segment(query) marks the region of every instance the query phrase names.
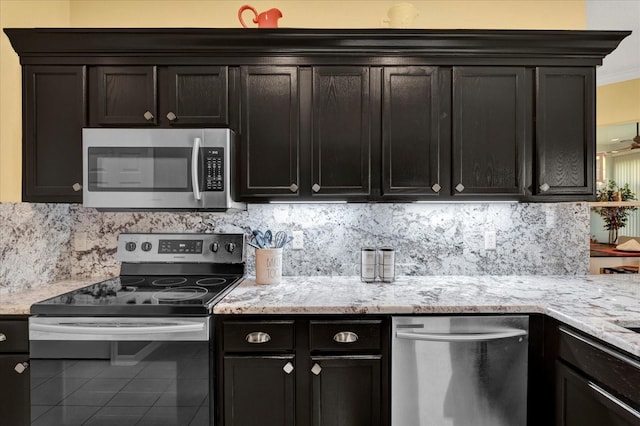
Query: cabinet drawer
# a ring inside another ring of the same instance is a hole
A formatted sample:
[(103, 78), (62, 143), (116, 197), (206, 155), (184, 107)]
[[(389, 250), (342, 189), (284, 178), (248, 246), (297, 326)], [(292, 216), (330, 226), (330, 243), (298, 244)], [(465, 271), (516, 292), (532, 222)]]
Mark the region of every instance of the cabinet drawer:
[(559, 355), (561, 359), (583, 372), (588, 376), (622, 396), (633, 402), (636, 407), (640, 407), (640, 388), (638, 384), (640, 380), (640, 361), (620, 352), (616, 351), (567, 328), (560, 326), (559, 349)]
[(312, 351), (379, 351), (381, 348), (381, 332), (382, 322), (379, 320), (364, 320), (360, 321), (310, 321), (310, 345)]
[(294, 346), (294, 321), (229, 321), (224, 323), (223, 330), (223, 347), (225, 352), (262, 352), (285, 351), (293, 350)]
[(24, 353), (28, 352), (28, 320), (0, 320), (0, 353)]

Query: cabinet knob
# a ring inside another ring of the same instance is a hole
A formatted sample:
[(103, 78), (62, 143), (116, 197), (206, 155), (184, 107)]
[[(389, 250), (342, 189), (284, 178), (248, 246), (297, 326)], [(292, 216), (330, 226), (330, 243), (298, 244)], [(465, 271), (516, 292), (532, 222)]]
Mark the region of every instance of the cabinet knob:
[(333, 340), (336, 342), (341, 343), (352, 343), (356, 342), (359, 338), (357, 334), (353, 332), (349, 331), (342, 331), (337, 333), (333, 336)]
[(72, 189), (76, 192), (80, 191), (82, 189), (82, 185), (81, 184), (76, 182), (72, 185)]
[(431, 188), (435, 193), (439, 193), (440, 189), (441, 191), (441, 186), (437, 183), (435, 183)]
[(291, 373), (294, 369), (294, 368), (291, 362), (289, 362), (283, 367), (283, 371), (287, 374), (291, 374)]
[(177, 120), (177, 115), (171, 111), (167, 113), (166, 116), (169, 121), (173, 121)]
[(15, 365), (14, 369), (18, 374), (22, 374), (29, 366), (29, 363), (27, 362), (23, 362)]
[(0, 342), (6, 341), (7, 339), (6, 335), (2, 333), (0, 333)]
[(463, 192), (465, 188), (463, 184), (459, 183), (455, 188), (457, 192)]
[(322, 370), (322, 369), (318, 363), (315, 363), (312, 368), (311, 371), (315, 376), (319, 375)]
[(268, 342), (272, 339), (271, 338), (269, 334), (264, 332), (252, 332), (248, 334), (247, 334), (245, 338), (246, 341), (251, 344), (260, 344)]
[(148, 121), (150, 121), (154, 119), (154, 116), (150, 111), (146, 111), (143, 116)]
[(547, 183), (543, 183), (543, 184), (539, 186), (539, 189), (543, 192), (549, 191), (550, 187)]
[(295, 193), (296, 191), (297, 193), (298, 187), (295, 183), (294, 183), (292, 183), (289, 188), (291, 192)]
[(312, 187), (313, 192), (319, 192), (320, 188), (321, 189), (320, 185), (316, 183)]

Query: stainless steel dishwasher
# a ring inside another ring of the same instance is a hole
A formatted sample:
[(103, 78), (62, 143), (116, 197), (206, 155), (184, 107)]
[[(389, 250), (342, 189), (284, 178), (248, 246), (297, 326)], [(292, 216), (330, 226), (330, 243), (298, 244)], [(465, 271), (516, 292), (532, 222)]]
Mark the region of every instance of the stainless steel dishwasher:
[(391, 374), (392, 426), (526, 426), (527, 411), (528, 316), (409, 316), (392, 318), (392, 369)]

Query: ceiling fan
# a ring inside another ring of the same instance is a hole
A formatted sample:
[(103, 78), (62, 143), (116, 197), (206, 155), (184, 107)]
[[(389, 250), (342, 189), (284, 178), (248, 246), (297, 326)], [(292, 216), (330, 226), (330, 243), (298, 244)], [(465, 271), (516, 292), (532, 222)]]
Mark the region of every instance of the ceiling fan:
[[(604, 151), (603, 149), (602, 153), (607, 154), (615, 154), (621, 152), (633, 150), (640, 148), (640, 122), (636, 122), (636, 136), (631, 139), (625, 139), (617, 141), (616, 144), (626, 143), (629, 145), (619, 148), (613, 146), (615, 145), (610, 145), (607, 147), (611, 149)], [(616, 140), (612, 140), (613, 143)]]
[(636, 136), (632, 139), (621, 140), (620, 143), (629, 143), (630, 141), (630, 145), (624, 148), (620, 149), (621, 150), (631, 150), (640, 148), (640, 122), (636, 122)]

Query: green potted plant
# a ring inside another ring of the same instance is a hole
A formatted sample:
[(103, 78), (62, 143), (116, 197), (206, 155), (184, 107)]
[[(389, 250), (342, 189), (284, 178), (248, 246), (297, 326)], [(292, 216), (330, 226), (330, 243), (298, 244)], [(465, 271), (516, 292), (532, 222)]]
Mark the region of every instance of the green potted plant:
[[(606, 206), (593, 208), (603, 219), (605, 223), (605, 229), (609, 231), (609, 244), (616, 244), (618, 237), (618, 230), (626, 225), (630, 213), (638, 209), (634, 206)], [(604, 202), (611, 202), (630, 201), (637, 200), (635, 193), (631, 191), (627, 182), (621, 187), (613, 180), (609, 180), (604, 186), (597, 191), (597, 201)]]

